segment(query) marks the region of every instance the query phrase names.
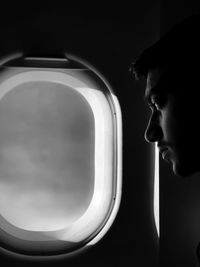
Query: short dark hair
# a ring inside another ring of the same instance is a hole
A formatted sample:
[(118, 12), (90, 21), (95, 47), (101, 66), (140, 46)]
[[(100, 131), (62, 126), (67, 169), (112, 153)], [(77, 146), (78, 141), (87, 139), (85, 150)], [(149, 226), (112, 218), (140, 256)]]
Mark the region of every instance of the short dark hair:
[(200, 14), (195, 14), (197, 15), (192, 16), (177, 24), (165, 35), (157, 42), (150, 47), (144, 50), (137, 60), (130, 65), (130, 70), (135, 76), (137, 80), (140, 76), (144, 76), (146, 78), (150, 70), (156, 68), (169, 68), (171, 72), (173, 69), (176, 73), (176, 75), (185, 73), (194, 75), (200, 72), (198, 66), (200, 63)]

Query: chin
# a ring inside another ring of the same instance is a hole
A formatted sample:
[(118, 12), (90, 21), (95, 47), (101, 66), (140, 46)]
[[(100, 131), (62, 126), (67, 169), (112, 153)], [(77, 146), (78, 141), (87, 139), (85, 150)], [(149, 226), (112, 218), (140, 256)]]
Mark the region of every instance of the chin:
[(186, 164), (179, 164), (175, 162), (173, 162), (173, 171), (176, 176), (183, 178), (189, 177), (200, 171), (195, 168), (191, 166), (187, 166), (189, 165), (185, 163)]

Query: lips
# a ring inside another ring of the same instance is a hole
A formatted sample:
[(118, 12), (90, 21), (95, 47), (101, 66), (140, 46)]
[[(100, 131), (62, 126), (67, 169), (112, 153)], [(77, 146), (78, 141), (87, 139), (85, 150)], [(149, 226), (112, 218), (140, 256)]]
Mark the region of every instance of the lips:
[(162, 157), (164, 160), (168, 160), (169, 158), (168, 157), (169, 153), (169, 149), (166, 147), (159, 147), (159, 151), (162, 156)]
[(170, 158), (167, 157), (168, 155), (169, 150), (168, 152), (168, 150), (164, 150), (162, 153), (162, 157), (164, 160), (168, 160)]

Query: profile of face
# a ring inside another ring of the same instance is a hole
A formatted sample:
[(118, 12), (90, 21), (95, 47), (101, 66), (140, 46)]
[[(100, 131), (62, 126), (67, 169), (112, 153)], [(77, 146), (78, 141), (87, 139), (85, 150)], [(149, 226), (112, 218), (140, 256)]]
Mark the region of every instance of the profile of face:
[(151, 110), (151, 115), (145, 133), (145, 139), (149, 142), (156, 142), (163, 159), (171, 165), (174, 173), (178, 176), (183, 177), (189, 176), (199, 171), (200, 171), (200, 161), (199, 157), (200, 147), (200, 136), (199, 117), (200, 111), (198, 110), (199, 106), (199, 101), (197, 93), (193, 93), (191, 83), (184, 83), (184, 75), (181, 81), (176, 81), (170, 77), (170, 72), (169, 72), (156, 68), (149, 71), (147, 78), (145, 93), (145, 98)]

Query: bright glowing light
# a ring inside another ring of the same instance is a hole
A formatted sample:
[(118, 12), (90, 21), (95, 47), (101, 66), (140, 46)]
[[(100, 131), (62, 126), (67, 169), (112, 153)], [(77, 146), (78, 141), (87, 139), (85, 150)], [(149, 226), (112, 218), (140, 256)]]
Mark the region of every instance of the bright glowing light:
[(154, 180), (154, 213), (155, 223), (158, 235), (158, 237), (160, 236), (160, 232), (159, 215), (159, 151), (157, 147), (157, 145), (155, 145), (155, 159)]

